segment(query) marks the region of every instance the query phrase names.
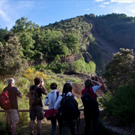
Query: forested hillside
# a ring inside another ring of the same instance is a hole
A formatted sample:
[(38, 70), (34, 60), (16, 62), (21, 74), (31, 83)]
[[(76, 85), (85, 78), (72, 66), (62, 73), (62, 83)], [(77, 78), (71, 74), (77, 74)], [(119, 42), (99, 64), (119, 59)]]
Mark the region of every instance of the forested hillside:
[(128, 17), (127, 15), (123, 14), (116, 14), (111, 14), (99, 16), (96, 16), (93, 14), (81, 16), (74, 18), (66, 20), (62, 20), (53, 24), (43, 27), (45, 29), (51, 29), (60, 30), (64, 32), (71, 32), (71, 31), (77, 35), (79, 35), (78, 36), (80, 40), (80, 45), (81, 53), (82, 51), (86, 62), (92, 60), (96, 63), (98, 72), (100, 70), (104, 70), (104, 66), (111, 60), (112, 60), (113, 53), (114, 53), (118, 52), (120, 48), (125, 48), (134, 49), (135, 47), (135, 38), (134, 40), (135, 32), (135, 18), (133, 17)]
[[(101, 89), (103, 88), (105, 93), (103, 97), (98, 98), (99, 104), (104, 113), (102, 119), (108, 119), (108, 124), (111, 123), (110, 119), (113, 120), (112, 123), (117, 120), (116, 126), (120, 125), (134, 127), (135, 123), (135, 108), (134, 110), (135, 102), (135, 54), (133, 49), (135, 48), (135, 17), (129, 17), (124, 14), (111, 14), (99, 16), (95, 16), (94, 14), (79, 16), (74, 18), (63, 20), (44, 26), (40, 26), (36, 24), (24, 17), (17, 20), (11, 30), (9, 32), (8, 28), (0, 29), (0, 93), (4, 89), (7, 84), (7, 79), (11, 77), (15, 78), (16, 84), (23, 96), (23, 98), (19, 100), (19, 109), (28, 109), (29, 106), (27, 94), (31, 85), (33, 85), (34, 78), (38, 76), (44, 80), (47, 91), (51, 91), (50, 85), (54, 82), (58, 85), (58, 90), (62, 92), (64, 83), (70, 80), (75, 87), (74, 91), (75, 97), (80, 97), (78, 87), (82, 89), (85, 81), (88, 76), (92, 75), (93, 79), (96, 73), (103, 79), (99, 80), (95, 76), (95, 80), (105, 84)], [(26, 130), (23, 126), (29, 122), (29, 117), (27, 112), (19, 112), (21, 131), (19, 128), (18, 134), (23, 133), (22, 130)], [(4, 113), (0, 118), (1, 131), (3, 125), (6, 127), (6, 123), (2, 124), (5, 120)], [(81, 99), (77, 99), (79, 109), (83, 107)], [(1, 132), (7, 133), (6, 130)], [(42, 100), (46, 99), (42, 96)], [(129, 129), (128, 127), (123, 129)], [(108, 135), (108, 132), (105, 133)]]
[[(10, 65), (11, 69), (14, 69), (14, 67), (19, 70), (25, 64), (29, 66), (35, 66), (39, 70), (51, 70), (56, 73), (87, 73), (92, 74), (96, 72), (101, 74), (104, 69), (106, 64), (112, 59), (113, 53), (118, 52), (120, 48), (124, 48), (135, 49), (135, 17), (129, 17), (124, 14), (111, 14), (99, 16), (95, 16), (93, 13), (88, 15), (80, 16), (73, 18), (65, 20), (61, 20), (60, 22), (55, 22), (54, 24), (50, 24), (46, 26), (40, 26), (25, 18), (18, 19), (12, 29), (9, 32), (6, 27), (6, 29), (0, 29), (0, 58), (1, 74), (6, 73), (8, 69), (8, 75), (11, 70), (6, 67)], [(11, 55), (16, 52), (14, 48), (18, 49), (17, 52), (21, 52), (15, 55)], [(13, 61), (9, 60), (13, 57)], [(11, 52), (6, 54), (6, 51)]]

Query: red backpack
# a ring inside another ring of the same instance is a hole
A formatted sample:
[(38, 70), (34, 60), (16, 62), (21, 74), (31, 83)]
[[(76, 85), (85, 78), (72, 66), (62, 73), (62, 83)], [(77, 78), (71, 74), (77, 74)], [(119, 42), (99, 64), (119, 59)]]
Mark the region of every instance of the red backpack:
[(11, 105), (9, 97), (9, 92), (7, 91), (3, 91), (0, 95), (0, 107), (4, 109), (5, 110), (9, 110), (11, 107)]

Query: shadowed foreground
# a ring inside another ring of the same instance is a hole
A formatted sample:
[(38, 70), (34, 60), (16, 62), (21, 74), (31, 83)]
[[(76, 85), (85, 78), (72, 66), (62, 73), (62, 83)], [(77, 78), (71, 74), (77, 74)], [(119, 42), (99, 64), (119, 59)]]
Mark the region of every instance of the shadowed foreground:
[[(50, 135), (51, 127), (51, 122), (46, 120), (45, 118), (42, 122), (42, 126), (41, 135)], [(115, 133), (113, 133), (110, 131), (104, 128), (104, 127), (99, 121), (99, 135), (119, 135)], [(29, 135), (29, 128), (28, 126), (30, 125), (25, 126), (27, 127), (19, 127), (18, 125), (18, 135)], [(83, 114), (81, 114), (80, 120), (80, 124), (78, 130), (79, 135), (83, 135), (84, 128), (85, 124), (83, 116)], [(71, 135), (70, 132), (70, 131), (67, 125), (65, 124), (67, 123), (63, 123), (63, 135)], [(56, 130), (56, 135), (60, 135), (59, 134), (58, 124)], [(34, 134), (35, 135), (36, 135), (36, 125), (35, 123)], [(77, 121), (76, 122), (77, 124)]]
[[(51, 122), (46, 120), (44, 117), (44, 120), (42, 122), (42, 126), (41, 135), (50, 135), (51, 129)], [(29, 135), (29, 123), (25, 124), (25, 126), (21, 126), (21, 124), (18, 124), (17, 131), (17, 135)], [(119, 135), (115, 133), (114, 133), (107, 129), (101, 124), (100, 119), (99, 121), (99, 135)], [(83, 113), (84, 112), (81, 112), (80, 119), (80, 124), (78, 130), (79, 135), (83, 135), (85, 124)], [(63, 135), (71, 135), (70, 132), (70, 131), (67, 125), (65, 124), (67, 123), (63, 123)], [(5, 127), (2, 127), (0, 124), (0, 135), (7, 135), (7, 131)], [(36, 129), (36, 124), (35, 122), (34, 129), (34, 135), (37, 135), (36, 132), (37, 134)], [(57, 123), (56, 134), (57, 135), (59, 135), (59, 132), (58, 125)], [(75, 121), (76, 123), (77, 125), (77, 121)], [(90, 135), (92, 135), (91, 133)]]

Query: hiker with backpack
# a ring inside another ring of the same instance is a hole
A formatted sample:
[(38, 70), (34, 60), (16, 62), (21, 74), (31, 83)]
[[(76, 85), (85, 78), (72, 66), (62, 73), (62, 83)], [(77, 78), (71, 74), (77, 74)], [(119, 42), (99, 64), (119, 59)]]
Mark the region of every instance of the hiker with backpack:
[(96, 97), (96, 93), (97, 91), (102, 85), (101, 83), (94, 80), (87, 79), (85, 82), (85, 88), (81, 91), (82, 95), (82, 97), (81, 97), (84, 107), (85, 124), (85, 126), (84, 135), (90, 135), (91, 124), (92, 124), (93, 130), (94, 135), (98, 135), (98, 124), (99, 110), (97, 101)]
[(13, 78), (9, 78), (11, 79), (8, 79), (8, 86), (4, 88), (3, 92), (7, 92), (7, 93), (9, 97), (9, 106), (11, 106), (7, 109), (7, 107), (5, 108), (4, 105), (6, 101), (4, 103), (4, 100), (1, 100), (1, 104), (3, 104), (3, 109), (5, 109), (6, 109), (7, 120), (8, 126), (8, 135), (14, 135), (16, 134), (17, 124), (19, 121), (18, 107), (18, 103), (17, 98), (18, 97), (22, 98), (22, 95), (19, 91), (17, 87), (14, 87), (15, 83), (15, 80)]
[(47, 95), (47, 91), (44, 86), (44, 82), (42, 78), (42, 80), (38, 77), (37, 76), (34, 80), (34, 83), (36, 83), (32, 86), (31, 86), (28, 94), (30, 107), (30, 135), (33, 135), (34, 123), (35, 119), (37, 119), (37, 135), (40, 135), (41, 131), (41, 120), (43, 120), (44, 116), (43, 106), (41, 98), (43, 93), (44, 94)]
[(65, 121), (69, 127), (71, 131), (71, 134), (73, 135), (77, 135), (76, 126), (75, 128), (76, 124), (75, 126), (75, 120), (77, 120), (79, 118), (80, 114), (80, 112), (78, 108), (78, 104), (75, 97), (72, 93), (72, 85), (71, 85), (72, 83), (70, 82), (68, 82), (64, 84), (63, 88), (63, 92), (62, 97), (59, 97), (54, 107), (55, 108), (59, 110), (59, 118), (61, 122), (60, 131), (60, 135), (62, 135), (62, 128), (63, 124), (61, 124)]
[[(57, 111), (57, 109), (54, 110), (54, 107), (57, 100), (62, 94), (57, 90), (57, 84), (55, 83), (51, 83), (50, 88), (52, 89), (48, 94), (45, 99), (44, 105), (46, 106), (50, 106), (47, 108), (49, 109), (48, 112), (51, 113), (51, 118), (47, 119), (50, 120), (51, 120), (51, 127), (52, 125), (51, 130), (51, 135), (55, 135), (56, 125), (57, 118), (53, 115), (55, 115), (54, 112), (51, 111)], [(60, 122), (58, 118), (59, 127), (60, 126)], [(45, 113), (45, 117), (46, 115), (47, 110)], [(48, 113), (47, 115), (49, 115)]]

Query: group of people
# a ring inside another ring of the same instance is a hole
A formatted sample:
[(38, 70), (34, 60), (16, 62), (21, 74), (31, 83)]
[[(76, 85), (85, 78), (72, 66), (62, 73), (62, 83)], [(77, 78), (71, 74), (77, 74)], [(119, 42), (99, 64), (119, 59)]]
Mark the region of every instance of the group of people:
[[(44, 114), (43, 105), (41, 98), (43, 93), (44, 94), (48, 96), (46, 96), (44, 103), (45, 106), (48, 106), (48, 109), (55, 108), (53, 109), (58, 110), (58, 112), (55, 117), (51, 119), (51, 135), (55, 135), (56, 126), (56, 122), (58, 121), (59, 129), (59, 135), (62, 135), (63, 122), (65, 121), (66, 122), (70, 129), (72, 135), (76, 135), (78, 134), (76, 128), (75, 121), (73, 120), (66, 120), (66, 121), (61, 117), (61, 113), (59, 111), (60, 105), (61, 107), (61, 102), (64, 97), (71, 96), (76, 100), (76, 98), (72, 93), (72, 82), (69, 81), (64, 84), (62, 93), (57, 90), (57, 84), (52, 82), (50, 86), (51, 90), (47, 95), (47, 89), (44, 87), (44, 82), (38, 77), (37, 76), (34, 80), (34, 85), (30, 87), (29, 91), (32, 91), (36, 89), (37, 94), (39, 98), (38, 103), (35, 105), (30, 106), (30, 135), (33, 135), (34, 125), (34, 121), (37, 120), (37, 135), (40, 135), (41, 133), (41, 120), (45, 119), (44, 118)], [(11, 135), (15, 135), (16, 133), (17, 123), (19, 122), (18, 107), (17, 97), (18, 97), (22, 98), (22, 94), (19, 91), (17, 87), (14, 87), (15, 83), (15, 81), (13, 78), (9, 78), (11, 79), (8, 79), (8, 86), (4, 88), (3, 92), (4, 91), (8, 91), (11, 103), (11, 107), (10, 109), (6, 111), (7, 116), (8, 128), (8, 134)], [(93, 131), (94, 135), (98, 135), (98, 121), (99, 111), (98, 106), (95, 112), (87, 110), (84, 106), (85, 126), (84, 135), (89, 135), (90, 133), (90, 128), (92, 123), (93, 129)], [(97, 90), (103, 85), (100, 82), (93, 80), (90, 79), (92, 78), (88, 78), (85, 82), (85, 87), (81, 92), (82, 95), (89, 93), (96, 101), (96, 94)]]

